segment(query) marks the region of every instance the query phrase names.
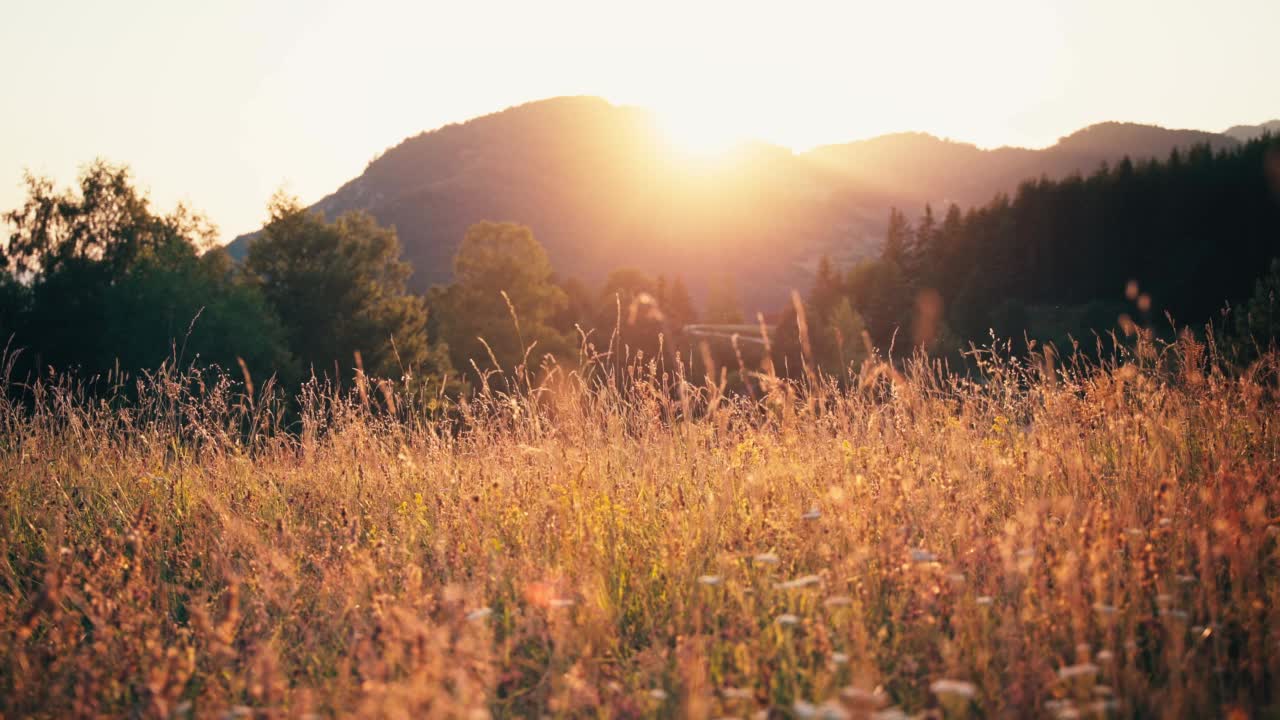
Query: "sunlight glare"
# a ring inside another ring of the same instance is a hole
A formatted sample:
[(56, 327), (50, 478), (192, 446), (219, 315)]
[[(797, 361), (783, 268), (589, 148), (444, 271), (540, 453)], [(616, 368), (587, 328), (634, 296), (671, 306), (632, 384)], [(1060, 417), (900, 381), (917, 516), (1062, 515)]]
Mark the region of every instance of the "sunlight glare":
[(746, 136), (733, 130), (733, 125), (725, 119), (699, 109), (664, 109), (656, 111), (659, 128), (673, 151), (690, 158), (709, 159), (722, 157), (748, 140)]

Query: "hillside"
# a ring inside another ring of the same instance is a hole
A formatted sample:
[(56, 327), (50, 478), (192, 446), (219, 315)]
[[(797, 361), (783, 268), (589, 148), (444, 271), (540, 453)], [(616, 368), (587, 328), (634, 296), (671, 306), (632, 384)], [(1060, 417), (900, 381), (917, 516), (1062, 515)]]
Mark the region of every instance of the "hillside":
[[(358, 208), (397, 228), (418, 289), (450, 281), (452, 256), (467, 226), (482, 219), (519, 221), (532, 227), (560, 274), (597, 282), (611, 269), (630, 265), (647, 271), (683, 274), (696, 294), (718, 271), (737, 274), (748, 311), (775, 309), (793, 287), (808, 287), (816, 258), (825, 253), (845, 263), (874, 252), (882, 238), (888, 207), (897, 205), (914, 215), (926, 202), (978, 204), (1030, 177), (1086, 172), (1123, 156), (1164, 156), (1173, 148), (1204, 142), (1227, 148), (1239, 142), (1227, 135), (1108, 122), (1081, 130), (1044, 149), (1003, 148), (988, 150), (919, 133), (902, 133), (799, 153), (763, 143), (743, 145), (716, 162), (691, 160), (667, 145), (651, 114), (590, 97), (564, 97), (531, 103), (410, 137), (369, 164), (366, 171), (315, 205), (329, 217)], [(243, 253), (248, 235), (233, 242), (232, 253)]]
[(1276, 135), (1280, 134), (1280, 119), (1263, 123), (1259, 125), (1240, 125), (1234, 126), (1226, 130), (1223, 134), (1243, 142), (1262, 136), (1265, 133)]

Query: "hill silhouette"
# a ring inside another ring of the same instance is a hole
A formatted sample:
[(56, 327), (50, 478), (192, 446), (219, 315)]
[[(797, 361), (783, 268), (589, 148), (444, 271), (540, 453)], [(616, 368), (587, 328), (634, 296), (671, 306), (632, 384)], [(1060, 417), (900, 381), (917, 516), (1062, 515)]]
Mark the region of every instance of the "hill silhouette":
[[(1165, 157), (1173, 148), (1206, 142), (1217, 148), (1235, 147), (1240, 140), (1224, 134), (1107, 122), (1080, 130), (1041, 150), (1007, 147), (987, 150), (921, 133), (900, 133), (798, 153), (766, 143), (747, 143), (715, 159), (690, 158), (669, 145), (652, 114), (640, 108), (617, 106), (596, 97), (561, 97), (529, 103), (408, 138), (370, 163), (366, 171), (314, 205), (328, 217), (359, 208), (397, 229), (408, 261), (416, 268), (410, 284), (418, 290), (451, 280), (451, 260), (468, 226), (480, 220), (515, 221), (531, 226), (560, 275), (598, 282), (613, 268), (628, 266), (652, 272), (680, 273), (698, 295), (711, 277), (724, 271), (737, 275), (748, 312), (775, 309), (793, 288), (807, 288), (821, 254), (844, 263), (876, 253), (882, 240), (889, 206), (915, 211), (927, 203), (973, 205), (1014, 189), (1023, 178), (1087, 172), (1123, 157)], [(234, 240), (231, 253), (242, 254), (252, 234)]]

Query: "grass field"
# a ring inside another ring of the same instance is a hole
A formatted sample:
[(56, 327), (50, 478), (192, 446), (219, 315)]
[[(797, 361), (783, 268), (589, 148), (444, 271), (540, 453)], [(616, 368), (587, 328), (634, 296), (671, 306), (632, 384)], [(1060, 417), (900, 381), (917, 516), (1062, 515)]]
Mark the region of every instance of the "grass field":
[(593, 366), (450, 407), (370, 385), (344, 393), (309, 388), (298, 411), (238, 378), (199, 383), (163, 374), (129, 391), (133, 401), (93, 399), (56, 380), (29, 387), (0, 411), (0, 712), (4, 718), (116, 715), (150, 717), (754, 717), (902, 717), (921, 713), (949, 717), (1275, 717), (1280, 710), (1280, 438), (1276, 355), (1243, 369), (1222, 369), (1211, 349), (1185, 339), (1167, 347), (1143, 341), (1096, 367), (985, 357), (980, 382), (953, 377), (920, 360), (899, 372), (871, 362), (846, 383), (758, 380), (756, 397), (721, 397), (715, 386), (632, 369), (619, 384)]

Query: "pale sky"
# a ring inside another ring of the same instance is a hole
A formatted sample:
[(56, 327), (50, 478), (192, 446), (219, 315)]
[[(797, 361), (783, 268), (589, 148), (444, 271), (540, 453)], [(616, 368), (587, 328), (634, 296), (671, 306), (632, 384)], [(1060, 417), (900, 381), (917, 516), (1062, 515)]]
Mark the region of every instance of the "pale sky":
[(388, 0), (281, 2), (262, 0), (0, 0), (0, 209), (19, 205), (24, 167), (70, 184), (80, 166), (96, 157), (129, 164), (161, 210), (183, 199), (218, 223), (225, 241), (260, 224), (270, 195), (281, 186), (310, 204), (361, 172), (372, 156), (412, 134), (547, 96), (586, 94), (655, 109), (675, 133), (694, 143), (755, 137), (798, 149), (914, 129), (983, 145), (1043, 146), (1094, 121), (1121, 120), (1218, 131), (1280, 116), (1280, 0), (1160, 1), (1084, 0), (969, 2), (749, 2), (559, 0), (402, 2)]

